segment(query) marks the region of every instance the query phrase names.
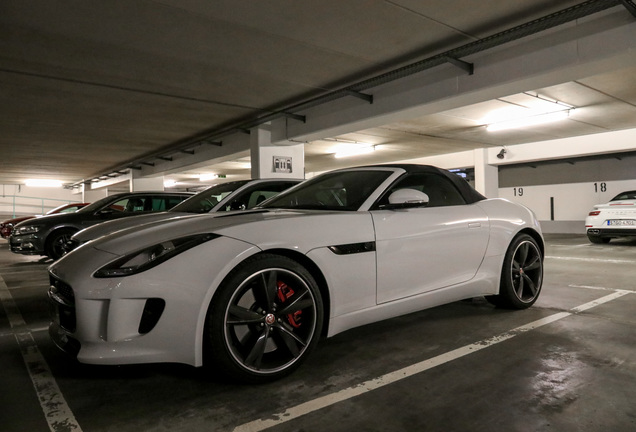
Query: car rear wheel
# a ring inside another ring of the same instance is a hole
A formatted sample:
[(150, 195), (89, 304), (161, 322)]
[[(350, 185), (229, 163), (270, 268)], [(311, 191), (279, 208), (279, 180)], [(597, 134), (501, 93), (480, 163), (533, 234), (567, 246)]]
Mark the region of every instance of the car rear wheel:
[(65, 254), (67, 250), (65, 245), (77, 231), (72, 229), (58, 229), (50, 234), (47, 240), (45, 250), (45, 254), (52, 259), (56, 260), (60, 258)]
[(207, 317), (207, 345), (206, 361), (215, 371), (240, 381), (254, 383), (265, 382), (280, 378), (290, 373), (300, 365), (316, 345), (320, 335), (323, 321), (323, 306), (319, 290), (314, 279), (306, 269), (296, 262), (286, 257), (269, 254), (263, 254), (249, 259), (237, 267), (223, 282), (214, 298)]
[(500, 282), (500, 291), (499, 295), (486, 297), (490, 302), (498, 306), (515, 309), (526, 309), (536, 302), (541, 290), (543, 277), (543, 258), (537, 242), (530, 236), (526, 234), (521, 234), (514, 238), (507, 250), (503, 264)]

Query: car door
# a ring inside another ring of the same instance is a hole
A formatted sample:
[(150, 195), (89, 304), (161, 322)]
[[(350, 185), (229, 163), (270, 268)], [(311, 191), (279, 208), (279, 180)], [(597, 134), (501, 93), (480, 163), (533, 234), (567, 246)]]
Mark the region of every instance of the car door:
[[(377, 303), (383, 303), (454, 285), (471, 279), (476, 273), (482, 261), (488, 243), (489, 229), (487, 216), (478, 206), (468, 204), (450, 180), (438, 174), (430, 173), (415, 173), (399, 180), (371, 211), (376, 234), (377, 286)], [(416, 189), (429, 195), (429, 204), (425, 207), (387, 210), (382, 208), (384, 203), (388, 204), (388, 194), (402, 188)]]

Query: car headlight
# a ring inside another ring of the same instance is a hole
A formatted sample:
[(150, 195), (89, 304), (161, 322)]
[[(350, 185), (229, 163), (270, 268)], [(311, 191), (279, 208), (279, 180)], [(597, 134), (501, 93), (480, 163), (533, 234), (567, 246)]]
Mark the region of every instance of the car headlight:
[(206, 233), (179, 238), (165, 241), (132, 253), (122, 257), (114, 261), (99, 269), (94, 273), (94, 277), (99, 278), (121, 277), (128, 276), (143, 272), (160, 264), (191, 248), (220, 236), (214, 234)]
[(28, 226), (20, 227), (17, 229), (17, 233), (21, 235), (26, 234), (30, 234), (37, 233), (40, 229), (42, 227), (35, 225), (30, 225)]

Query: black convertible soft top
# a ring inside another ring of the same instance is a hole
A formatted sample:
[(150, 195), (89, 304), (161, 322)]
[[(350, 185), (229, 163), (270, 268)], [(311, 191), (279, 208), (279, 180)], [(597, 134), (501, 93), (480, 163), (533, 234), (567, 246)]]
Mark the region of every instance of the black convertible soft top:
[(407, 164), (383, 164), (379, 165), (372, 165), (360, 167), (358, 168), (391, 167), (404, 169), (407, 174), (416, 173), (436, 173), (447, 178), (455, 185), (466, 200), (466, 202), (470, 204), (487, 199), (487, 198), (473, 188), (468, 182), (458, 175), (437, 167), (429, 165)]

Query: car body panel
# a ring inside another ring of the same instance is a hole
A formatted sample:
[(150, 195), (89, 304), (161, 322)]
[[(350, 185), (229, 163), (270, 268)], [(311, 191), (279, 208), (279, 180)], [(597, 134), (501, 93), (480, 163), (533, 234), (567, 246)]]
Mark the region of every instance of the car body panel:
[(489, 229), (486, 214), (481, 208), (474, 205), (407, 209), (400, 211), (382, 210), (372, 211), (376, 235), (378, 285), (378, 303), (386, 302), (470, 280), (476, 273), (482, 261), (488, 242)]
[[(391, 185), (409, 175), (408, 166), (377, 167), (390, 173), (371, 194), (376, 201), (365, 200), (356, 211), (319, 210), (296, 208), (259, 208), (248, 211), (184, 216), (131, 227), (88, 241), (49, 267), (53, 282), (60, 281), (72, 288), (76, 308), (77, 331), (64, 330), (54, 322), (49, 331), (59, 346), (69, 339), (80, 341), (79, 360), (86, 363), (117, 364), (148, 362), (179, 362), (200, 366), (203, 362), (204, 331), (209, 305), (214, 302), (217, 289), (238, 265), (258, 254), (266, 253), (283, 255), (303, 264), (319, 283), (327, 311), (325, 333), (330, 336), (357, 326), (462, 299), (498, 293), (503, 258), (512, 239), (521, 232), (531, 233), (543, 247), (540, 226), (533, 213), (522, 206), (500, 199), (489, 200), (477, 195), (467, 196), (468, 203), (461, 206), (383, 209), (376, 206)], [(213, 234), (217, 236), (141, 273), (115, 277), (96, 277), (95, 271), (163, 242), (200, 234)], [(143, 335), (137, 330), (146, 300), (162, 298), (167, 306), (153, 330)], [(279, 202), (298, 193), (300, 186), (280, 195)], [(435, 281), (431, 284), (419, 283), (419, 279)]]

